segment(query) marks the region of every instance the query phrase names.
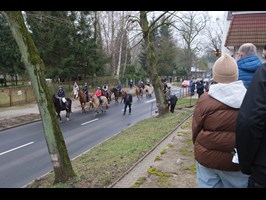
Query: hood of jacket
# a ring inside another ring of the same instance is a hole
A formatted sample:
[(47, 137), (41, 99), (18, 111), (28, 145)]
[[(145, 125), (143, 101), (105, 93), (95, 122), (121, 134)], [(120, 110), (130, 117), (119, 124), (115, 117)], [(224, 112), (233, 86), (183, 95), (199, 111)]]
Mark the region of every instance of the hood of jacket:
[(233, 108), (237, 108), (236, 109), (240, 108), (241, 105), (245, 95), (247, 89), (245, 87), (242, 81), (240, 80), (238, 81), (232, 82), (227, 84), (221, 83), (210, 85), (210, 88), (208, 94), (213, 98)]

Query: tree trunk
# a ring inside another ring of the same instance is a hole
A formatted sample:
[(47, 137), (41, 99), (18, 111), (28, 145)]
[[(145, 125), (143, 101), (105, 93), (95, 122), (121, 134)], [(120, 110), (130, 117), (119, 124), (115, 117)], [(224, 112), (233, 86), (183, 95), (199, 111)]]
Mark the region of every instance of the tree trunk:
[(147, 48), (148, 62), (149, 60), (148, 68), (148, 72), (154, 88), (154, 92), (155, 94), (156, 100), (159, 116), (163, 115), (167, 113), (168, 113), (168, 105), (164, 102), (164, 98), (162, 88), (162, 84), (158, 76), (156, 68), (156, 60), (154, 47), (153, 42), (152, 34), (151, 32), (152, 28), (150, 27), (149, 27), (147, 18), (146, 11), (140, 11), (140, 25), (142, 29), (143, 35)]
[(54, 182), (57, 183), (62, 182), (66, 182), (70, 178), (75, 176), (67, 150), (63, 136), (55, 113), (54, 106), (52, 100), (45, 78), (45, 66), (39, 55), (38, 51), (25, 25), (23, 17), (21, 12), (15, 11), (8, 11), (4, 13), (6, 18), (8, 22), (14, 38), (19, 47), (20, 53), (21, 51), (22, 60), (29, 74), (33, 88), (36, 100), (39, 108), (42, 120), (45, 136), (46, 141), (54, 170), (55, 178)]
[(123, 41), (124, 33), (124, 11), (122, 11), (122, 17), (121, 21), (122, 19), (121, 28), (121, 35), (119, 48), (119, 52), (118, 61), (117, 70), (116, 74), (119, 79), (120, 75), (120, 70), (121, 66), (122, 52)]

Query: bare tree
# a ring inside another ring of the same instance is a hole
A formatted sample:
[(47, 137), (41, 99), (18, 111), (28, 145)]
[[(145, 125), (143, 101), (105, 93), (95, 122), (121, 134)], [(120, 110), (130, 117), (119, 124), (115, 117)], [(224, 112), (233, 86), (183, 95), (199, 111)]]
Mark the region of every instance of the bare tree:
[[(154, 20), (152, 24), (149, 24), (147, 16), (147, 11), (140, 11), (140, 19), (139, 23), (142, 30), (143, 36), (143, 38), (146, 44), (149, 64), (148, 65), (148, 72), (153, 85), (156, 98), (157, 107), (158, 107), (159, 116), (163, 115), (167, 113), (168, 113), (168, 107), (164, 99), (162, 88), (162, 84), (157, 73), (156, 66), (156, 61), (154, 45), (154, 40), (152, 32), (160, 26), (160, 25), (156, 26), (155, 24), (168, 12), (164, 12)], [(165, 20), (169, 19), (169, 17), (166, 17)], [(163, 25), (164, 21), (161, 22)]]
[(219, 56), (219, 52), (221, 51), (222, 40), (223, 30), (222, 24), (223, 22), (218, 18), (216, 18), (215, 21), (210, 21), (210, 22), (206, 28), (206, 35), (208, 42), (206, 48), (208, 51), (218, 53), (216, 56)]
[(46, 83), (44, 72), (45, 72), (45, 66), (31, 37), (25, 24), (24, 19), (21, 12), (15, 11), (8, 11), (3, 13), (4, 14), (9, 24), (12, 34), (18, 45), (22, 58), (22, 60), (30, 77), (34, 91), (35, 96), (40, 112), (42, 119), (45, 136), (46, 141), (54, 170), (55, 176), (54, 183), (65, 182), (71, 178), (75, 176), (67, 150), (62, 133), (60, 129), (52, 100), (48, 87)]
[(181, 36), (184, 40), (185, 44), (185, 49), (187, 56), (187, 61), (186, 72), (189, 77), (191, 75), (191, 71), (192, 63), (193, 62), (192, 57), (193, 51), (197, 50), (200, 47), (196, 47), (194, 43), (198, 42), (196, 39), (200, 32), (203, 31), (206, 26), (207, 22), (209, 19), (207, 13), (208, 12), (200, 12), (191, 11), (187, 12), (180, 12), (180, 15), (175, 15), (176, 18), (175, 22), (178, 24), (173, 24), (174, 27), (180, 32)]
[(111, 58), (110, 69), (111, 74), (114, 76), (116, 72), (115, 63), (115, 36), (117, 35), (118, 25), (118, 21), (117, 12), (115, 11), (108, 11), (104, 12), (100, 12), (99, 15), (100, 20), (99, 20), (102, 32), (103, 32), (103, 39), (106, 55), (107, 55)]

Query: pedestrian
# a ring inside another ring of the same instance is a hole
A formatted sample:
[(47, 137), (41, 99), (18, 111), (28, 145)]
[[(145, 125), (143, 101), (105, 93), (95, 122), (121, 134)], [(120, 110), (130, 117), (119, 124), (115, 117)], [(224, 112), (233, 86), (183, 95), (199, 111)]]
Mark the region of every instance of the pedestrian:
[(195, 88), (195, 83), (193, 79), (191, 79), (190, 82), (190, 96), (194, 96)]
[(266, 45), (265, 45), (262, 52), (262, 58), (266, 59)]
[(76, 81), (75, 80), (73, 87), (73, 98), (76, 99), (77, 99), (78, 95), (79, 86), (78, 85)]
[(132, 95), (128, 93), (125, 91), (124, 102), (125, 105), (124, 108), (123, 116), (124, 114), (125, 116), (127, 107), (129, 107), (129, 114), (131, 114), (131, 108), (133, 100), (133, 99)]
[(165, 95), (166, 101), (168, 105), (168, 109), (170, 112), (171, 100), (172, 93), (171, 90), (171, 85), (169, 84), (167, 84), (166, 92)]
[(261, 66), (262, 63), (258, 56), (256, 55), (257, 53), (257, 49), (255, 45), (251, 43), (244, 43), (239, 47), (237, 55), (237, 63), (239, 71), (239, 75), (238, 80), (242, 80), (243, 81), (246, 88), (250, 85), (252, 79), (255, 72), (259, 66)]
[(233, 162), (232, 163), (234, 148), (235, 150), (236, 120), (240, 106), (245, 95), (246, 89), (242, 81), (238, 81), (238, 69), (237, 64), (234, 58), (227, 54), (223, 55), (214, 64), (212, 69), (213, 79), (214, 83), (209, 86), (209, 92), (202, 95), (196, 104), (192, 120), (192, 139), (194, 146), (194, 154), (196, 161), (197, 177), (199, 188), (243, 188), (247, 187), (248, 181), (248, 176), (242, 173), (238, 164)]
[(196, 88), (197, 88), (198, 98), (200, 98), (200, 97), (204, 92), (204, 87), (203, 80), (199, 80), (201, 81), (197, 81)]
[(176, 104), (178, 100), (177, 96), (175, 95), (171, 95), (170, 100), (170, 112), (173, 113), (174, 113), (174, 111)]
[[(249, 188), (257, 188), (266, 187), (266, 123), (266, 63), (263, 63), (256, 71), (253, 78), (252, 82), (248, 88), (242, 104), (240, 108), (239, 114), (237, 119), (236, 136), (236, 147), (238, 155), (239, 163), (241, 170), (244, 174), (250, 175), (248, 185)], [(266, 44), (263, 51), (263, 58), (266, 54)]]

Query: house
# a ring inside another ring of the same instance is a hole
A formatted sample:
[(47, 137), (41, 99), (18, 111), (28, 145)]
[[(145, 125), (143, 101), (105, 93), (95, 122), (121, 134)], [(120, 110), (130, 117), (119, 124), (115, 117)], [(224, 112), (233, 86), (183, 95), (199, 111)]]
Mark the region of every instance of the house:
[(257, 48), (257, 53), (258, 57), (262, 60), (261, 56), (263, 47), (266, 45), (266, 11), (227, 11), (227, 18), (224, 27), (224, 32), (222, 40), (222, 48), (221, 55), (227, 53), (235, 57), (240, 46), (244, 43), (253, 43)]

